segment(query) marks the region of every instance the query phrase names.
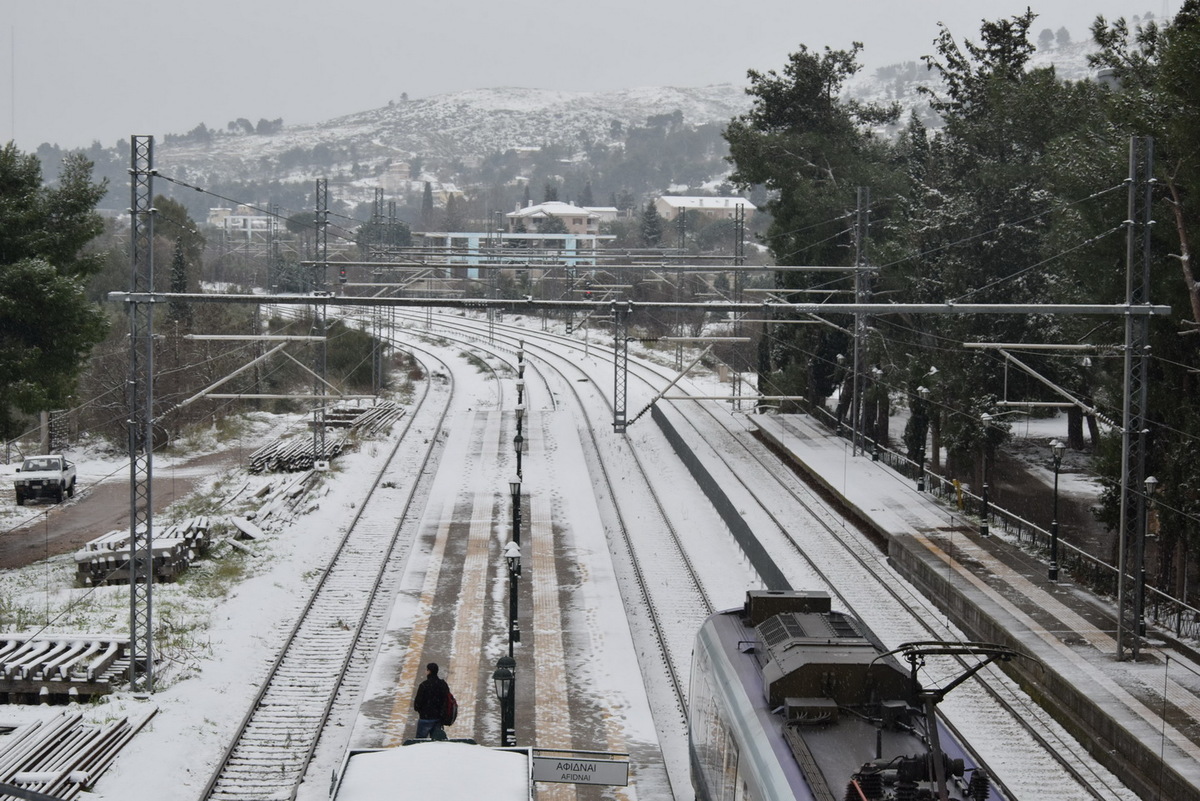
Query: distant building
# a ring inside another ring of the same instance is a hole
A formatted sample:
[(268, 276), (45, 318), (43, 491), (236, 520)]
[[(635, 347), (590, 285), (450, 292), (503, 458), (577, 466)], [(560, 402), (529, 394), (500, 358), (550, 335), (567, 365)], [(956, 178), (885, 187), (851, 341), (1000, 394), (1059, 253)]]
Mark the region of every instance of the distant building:
[(683, 210), (697, 212), (711, 220), (734, 219), (737, 205), (742, 205), (747, 223), (757, 208), (745, 198), (733, 196), (681, 196), (667, 195), (655, 198), (654, 203), (659, 214), (667, 220), (675, 220)]
[(584, 207), (586, 211), (597, 216), (599, 223), (610, 222), (617, 220), (620, 215), (620, 210), (614, 206), (589, 206)]
[(588, 209), (559, 201), (548, 201), (541, 204), (520, 208), (506, 215), (509, 232), (516, 232), (522, 224), (526, 232), (533, 233), (540, 232), (543, 225), (550, 217), (561, 219), (570, 234), (599, 234), (600, 215)]
[(209, 208), (208, 225), (223, 229), (231, 241), (235, 240), (250, 241), (267, 241), (271, 238), (272, 219), (270, 215), (258, 213), (252, 206), (240, 205), (233, 209), (223, 207)]

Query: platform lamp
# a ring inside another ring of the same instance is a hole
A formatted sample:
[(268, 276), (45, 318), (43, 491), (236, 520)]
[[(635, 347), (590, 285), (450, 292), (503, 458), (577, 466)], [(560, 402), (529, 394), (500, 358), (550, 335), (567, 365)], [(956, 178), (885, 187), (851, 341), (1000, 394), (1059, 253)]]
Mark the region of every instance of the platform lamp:
[[(873, 444), (872, 451), (872, 461), (878, 461), (880, 457), (880, 440), (879, 442), (880, 433), (877, 426), (873, 422), (872, 427), (873, 435), (872, 440)], [(871, 373), (874, 380), (874, 385), (876, 393), (878, 393), (879, 384), (884, 373), (882, 369), (874, 365), (871, 369)], [(876, 413), (876, 421), (879, 417)]]
[(515, 659), (510, 656), (503, 656), (498, 659), (492, 678), (494, 683), (496, 696), (500, 704), (501, 720), (501, 747), (510, 747), (515, 745)]
[[(921, 440), (918, 451), (918, 473), (916, 485), (917, 491), (922, 492), (926, 489), (925, 461), (926, 457), (926, 444), (925, 440), (927, 432), (923, 430)], [(926, 404), (930, 390), (924, 386), (917, 386), (917, 392), (924, 405)], [(928, 420), (927, 406), (925, 406), (925, 419)]]
[(1053, 515), (1050, 530), (1050, 556), (1048, 576), (1049, 580), (1057, 582), (1059, 570), (1058, 559), (1058, 548), (1059, 526), (1058, 518), (1059, 484), (1059, 477), (1062, 460), (1066, 449), (1065, 443), (1054, 439), (1051, 444), (1053, 463), (1054, 480), (1053, 503)]
[(989, 490), (988, 479), (988, 435), (992, 419), (992, 415), (983, 412), (981, 419), (983, 426), (982, 449), (982, 475), (981, 498), (981, 520), (979, 531), (981, 537), (990, 537), (989, 524), (989, 503), (988, 494)]
[(518, 593), (517, 580), (521, 574), (521, 563), (520, 546), (515, 542), (510, 540), (504, 547), (504, 556), (509, 570), (509, 629), (508, 656), (513, 657), (513, 643), (520, 642), (520, 634), (518, 614)]
[(515, 382), (517, 393), (517, 398), (518, 408), (523, 404), (523, 395), (525, 383), (523, 377), (518, 377)]
[(512, 504), (512, 540), (519, 548), (521, 540), (520, 536), (521, 532), (521, 482), (519, 479), (515, 480), (510, 480), (509, 485)]
[(1146, 540), (1148, 535), (1150, 510), (1149, 503), (1156, 491), (1159, 481), (1154, 475), (1144, 478), (1144, 484), (1146, 503), (1146, 509), (1141, 521), (1137, 541), (1136, 558), (1139, 572), (1135, 604), (1135, 615), (1138, 637), (1145, 636), (1145, 594), (1146, 584), (1145, 551)]

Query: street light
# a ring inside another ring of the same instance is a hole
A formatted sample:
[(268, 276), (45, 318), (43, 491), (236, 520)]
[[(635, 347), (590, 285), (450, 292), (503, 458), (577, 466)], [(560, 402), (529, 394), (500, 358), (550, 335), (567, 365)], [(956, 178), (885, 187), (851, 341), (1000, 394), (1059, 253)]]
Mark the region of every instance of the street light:
[(1054, 481), (1053, 506), (1053, 514), (1050, 531), (1051, 536), (1049, 569), (1048, 576), (1051, 581), (1057, 581), (1059, 569), (1058, 562), (1058, 537), (1059, 533), (1058, 512), (1058, 497), (1059, 475), (1062, 459), (1066, 449), (1065, 443), (1054, 439), (1051, 443), (1053, 459)]
[(521, 573), (521, 562), (520, 547), (515, 541), (509, 541), (505, 546), (503, 554), (507, 563), (509, 574), (509, 656), (513, 657), (513, 644), (520, 641), (520, 633), (518, 615), (518, 603), (517, 580)]
[(494, 683), (496, 696), (500, 704), (501, 718), (501, 747), (510, 747), (515, 745), (515, 660), (510, 656), (503, 656), (498, 659), (492, 678)]
[(522, 458), (524, 438), (518, 429), (518, 432), (515, 436), (513, 441), (516, 457), (516, 473), (518, 478), (523, 478), (522, 463)]
[[(873, 434), (872, 439), (873, 444), (872, 453), (872, 461), (878, 461), (880, 456), (880, 433), (878, 425), (879, 416), (878, 411), (876, 408), (875, 419), (872, 424), (872, 430)], [(875, 387), (876, 405), (878, 402), (879, 385), (883, 374), (883, 370), (877, 366), (872, 366), (871, 371), (874, 381)]]
[(525, 383), (523, 378), (519, 377), (516, 381), (517, 399), (518, 407), (523, 403), (523, 395)]
[(509, 484), (512, 503), (512, 540), (519, 547), (520, 543), (521, 523), (521, 503), (520, 498), (521, 488), (521, 484), (520, 480), (511, 480)]
[[(926, 487), (925, 465), (926, 453), (926, 439), (927, 433), (924, 426), (921, 426), (921, 440), (918, 451), (918, 459), (919, 467), (916, 487), (917, 491), (925, 491)], [(923, 409), (923, 417), (928, 421), (927, 401), (930, 390), (924, 386), (917, 386), (917, 392), (922, 401)]]
[(1155, 493), (1159, 482), (1155, 476), (1151, 475), (1144, 479), (1145, 497), (1145, 512), (1142, 516), (1137, 540), (1136, 557), (1139, 572), (1137, 590), (1135, 598), (1135, 617), (1138, 636), (1145, 636), (1145, 595), (1146, 581), (1145, 558), (1145, 542), (1148, 535), (1150, 509), (1149, 502)]
[(982, 475), (981, 498), (981, 521), (979, 531), (981, 538), (990, 536), (989, 528), (988, 471), (988, 434), (992, 416), (987, 413), (982, 413), (981, 418), (983, 425), (982, 452)]

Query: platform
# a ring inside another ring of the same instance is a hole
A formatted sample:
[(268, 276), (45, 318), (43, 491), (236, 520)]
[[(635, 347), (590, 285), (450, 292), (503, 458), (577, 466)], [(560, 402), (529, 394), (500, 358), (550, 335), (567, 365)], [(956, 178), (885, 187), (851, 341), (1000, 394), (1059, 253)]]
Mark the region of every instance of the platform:
[(850, 442), (821, 427), (807, 415), (758, 415), (751, 418), (764, 438), (790, 457), (812, 479), (843, 501), (848, 511), (886, 540), (890, 563), (908, 580), (921, 589), (969, 638), (1007, 645), (1028, 657), (1009, 662), (1008, 671), (1103, 763), (1142, 797), (1200, 801), (1200, 668), (1189, 651), (1174, 646), (1151, 630), (1136, 662), (1116, 660), (1116, 605), (1075, 584), (1063, 573), (1057, 583), (1048, 580), (1046, 563), (998, 533), (982, 538), (977, 521), (917, 490), (912, 480), (865, 454), (852, 455)]

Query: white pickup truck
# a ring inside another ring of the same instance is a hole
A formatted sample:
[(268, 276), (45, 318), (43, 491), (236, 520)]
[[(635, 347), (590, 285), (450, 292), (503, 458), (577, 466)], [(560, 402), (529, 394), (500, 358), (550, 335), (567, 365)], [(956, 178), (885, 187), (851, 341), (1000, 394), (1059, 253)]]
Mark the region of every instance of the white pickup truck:
[(23, 505), (27, 499), (50, 498), (57, 502), (62, 502), (64, 496), (73, 498), (76, 479), (76, 466), (61, 455), (53, 454), (25, 458), (14, 480), (14, 486), (17, 505)]

